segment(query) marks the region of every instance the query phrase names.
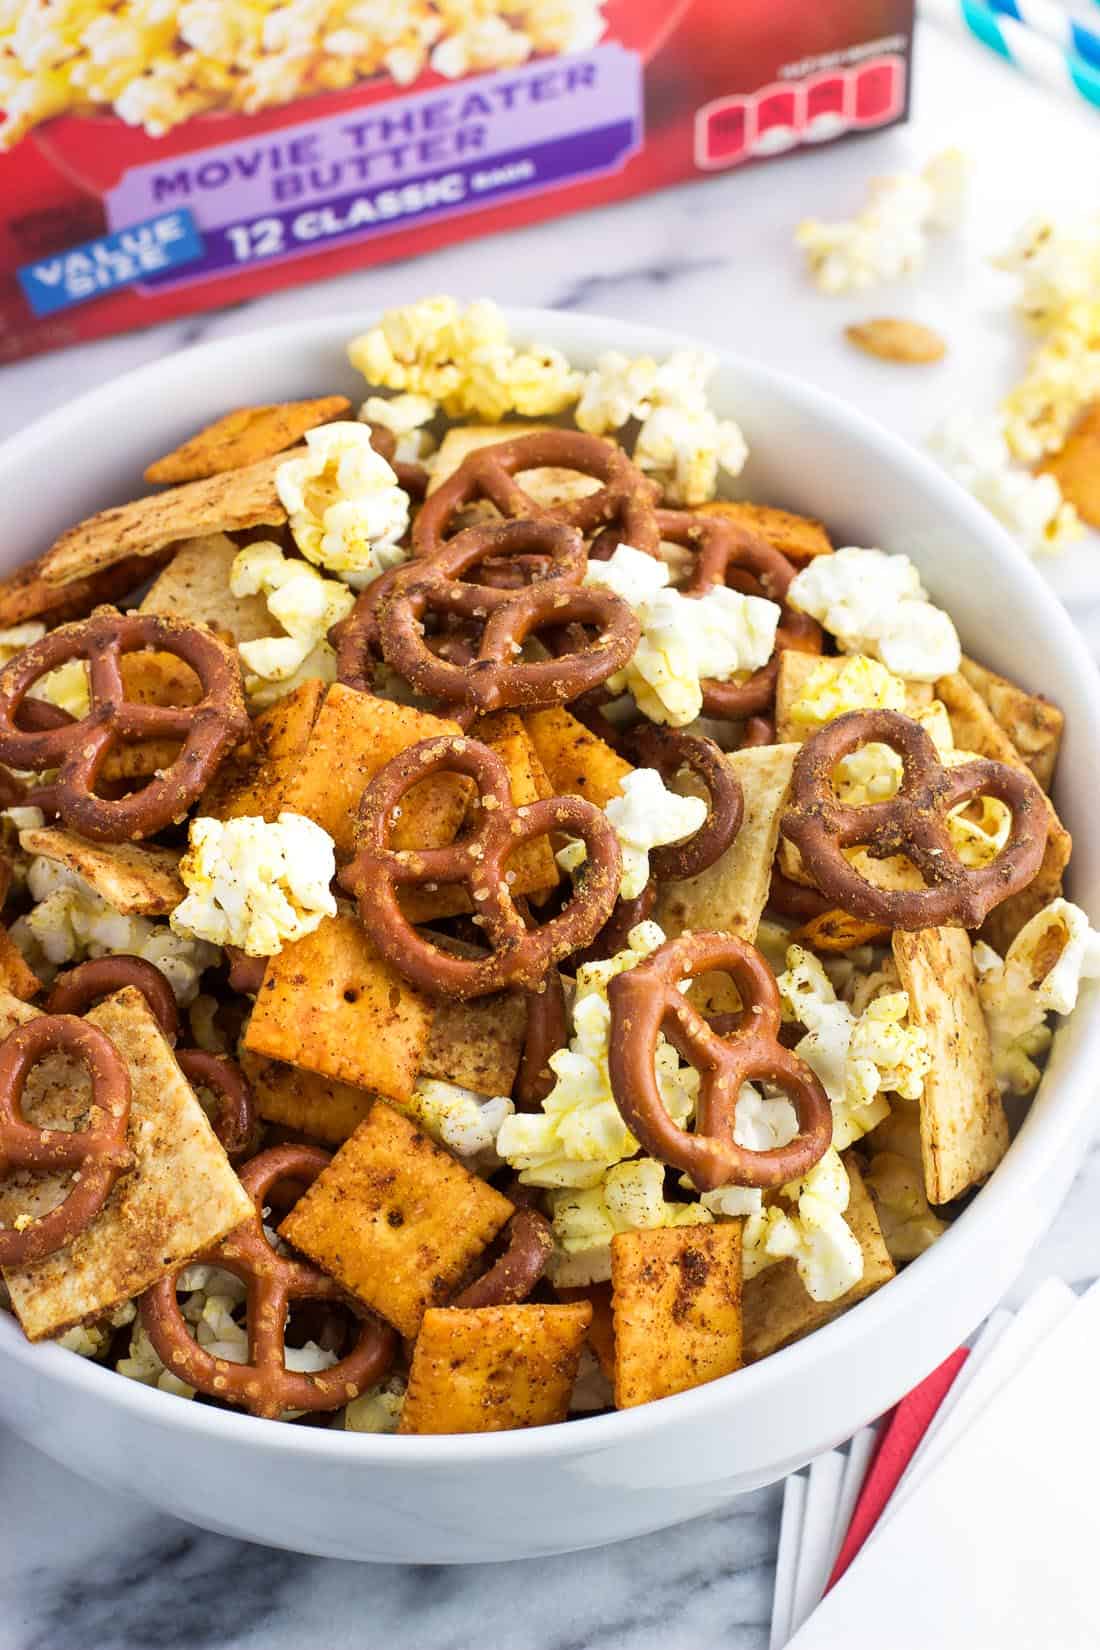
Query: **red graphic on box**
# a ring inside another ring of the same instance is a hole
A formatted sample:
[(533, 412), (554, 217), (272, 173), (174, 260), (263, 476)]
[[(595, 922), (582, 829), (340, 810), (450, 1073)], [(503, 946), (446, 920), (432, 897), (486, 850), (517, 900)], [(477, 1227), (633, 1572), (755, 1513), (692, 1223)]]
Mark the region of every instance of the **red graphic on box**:
[(750, 94), (737, 94), (711, 101), (697, 110), (695, 130), (695, 163), (702, 170), (725, 168), (753, 158), (766, 158), (799, 145), (829, 141), (848, 132), (877, 127), (897, 119), (906, 104), (906, 63), (900, 56), (889, 54), (844, 70), (830, 71), (799, 82), (776, 83)]

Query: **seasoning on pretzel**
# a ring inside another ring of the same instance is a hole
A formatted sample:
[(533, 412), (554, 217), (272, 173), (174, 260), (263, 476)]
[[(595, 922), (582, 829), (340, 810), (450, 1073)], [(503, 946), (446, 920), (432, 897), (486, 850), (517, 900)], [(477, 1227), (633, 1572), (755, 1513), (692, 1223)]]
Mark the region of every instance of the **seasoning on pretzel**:
[(719, 746), (706, 736), (673, 729), (659, 730), (642, 725), (632, 734), (631, 749), (641, 763), (657, 770), (665, 781), (671, 781), (685, 768), (707, 791), (708, 813), (705, 822), (692, 835), (678, 842), (649, 850), (651, 873), (660, 880), (684, 880), (700, 875), (720, 858), (736, 839), (744, 817), (744, 798), (741, 786)]
[[(202, 791), (224, 755), (249, 728), (237, 655), (210, 632), (152, 614), (122, 614), (104, 607), (82, 622), (60, 627), (17, 654), (0, 673), (0, 761), (21, 770), (58, 769), (54, 779), (30, 788), (24, 802), (57, 814), (68, 827), (93, 840), (115, 842), (147, 838), (183, 817)], [(193, 669), (202, 686), (202, 698), (194, 706), (178, 707), (139, 704), (126, 700), (121, 671), (121, 657), (142, 648), (171, 654)], [(87, 660), (91, 709), (85, 718), (30, 732), (19, 720), (31, 688), (52, 671), (73, 659)], [(96, 781), (109, 753), (120, 744), (153, 737), (182, 742), (174, 762), (138, 790), (115, 800), (95, 795)]]
[[(341, 885), (358, 898), (361, 921), (377, 948), (405, 979), (426, 992), (464, 998), (482, 996), (510, 985), (536, 987), (555, 963), (591, 942), (612, 911), (621, 877), (621, 852), (614, 832), (599, 809), (577, 797), (557, 797), (514, 807), (505, 763), (492, 749), (471, 739), (441, 736), (418, 743), (383, 767), (364, 792), (359, 811), (359, 852), (340, 877)], [(556, 830), (582, 838), (587, 851), (575, 891), (558, 915), (530, 931), (513, 899), (506, 878), (506, 859), (519, 844)], [(480, 820), (474, 832), (443, 848), (396, 850), (391, 846), (394, 812), (410, 789), (422, 780), (443, 771), (472, 778), (478, 786)], [(412, 926), (398, 905), (398, 890), (428, 883), (467, 885), (490, 952), (474, 961), (448, 954)]]
[[(790, 799), (781, 821), (781, 834), (795, 845), (818, 890), (849, 915), (907, 930), (945, 926), (978, 927), (993, 908), (1028, 884), (1040, 868), (1049, 827), (1049, 810), (1038, 784), (1029, 772), (983, 757), (945, 768), (927, 731), (900, 712), (880, 709), (844, 714), (808, 738), (795, 760)], [(969, 869), (960, 861), (946, 821), (951, 809), (985, 795), (1001, 800), (1012, 814), (1008, 838), (1001, 852), (985, 866)], [(900, 789), (891, 800), (855, 806), (839, 801), (831, 778), (838, 763), (871, 742), (887, 745), (900, 757), (904, 768)], [(844, 849), (864, 846), (875, 859), (905, 855), (927, 884), (920, 889), (885, 889), (870, 882), (845, 858)]]
[[(413, 548), (419, 557), (433, 557), (446, 541), (458, 515), (479, 500), (489, 499), (505, 517), (549, 518), (591, 535), (614, 522), (622, 540), (655, 554), (659, 540), (654, 508), (660, 492), (655, 483), (640, 471), (621, 448), (603, 439), (574, 431), (550, 429), (475, 449), (425, 501), (413, 526)], [(550, 506), (538, 504), (516, 479), (519, 473), (542, 467), (557, 467), (591, 475), (601, 483), (597, 491)]]
[[(397, 1344), (396, 1335), (351, 1299), (333, 1278), (308, 1263), (277, 1253), (263, 1231), (263, 1209), (269, 1193), (278, 1183), (291, 1180), (309, 1185), (331, 1161), (328, 1152), (304, 1145), (281, 1145), (259, 1154), (240, 1171), (240, 1181), (255, 1203), (255, 1215), (196, 1260), (228, 1271), (246, 1283), (249, 1362), (237, 1363), (218, 1357), (197, 1343), (176, 1299), (177, 1271), (161, 1279), (141, 1298), (141, 1320), (166, 1368), (199, 1391), (269, 1419), (289, 1410), (316, 1412), (337, 1409), (379, 1380), (392, 1363)], [(288, 1311), (303, 1300), (345, 1307), (361, 1321), (354, 1348), (329, 1369), (318, 1372), (297, 1372), (287, 1368), (285, 1334)]]
[(505, 1248), (490, 1267), (451, 1302), (452, 1307), (470, 1309), (521, 1302), (527, 1299), (545, 1270), (553, 1249), (553, 1237), (549, 1222), (534, 1208), (519, 1208), (504, 1227)]
[[(19, 1170), (37, 1174), (72, 1173), (71, 1185), (63, 1199), (42, 1216), (17, 1218), (11, 1230), (0, 1228), (0, 1265), (14, 1267), (37, 1261), (68, 1245), (98, 1215), (119, 1176), (135, 1161), (126, 1141), (131, 1091), (127, 1066), (108, 1037), (94, 1026), (68, 1015), (44, 1014), (14, 1029), (0, 1045), (0, 1180)], [(27, 1121), (21, 1110), (27, 1076), (38, 1063), (53, 1053), (64, 1053), (82, 1062), (91, 1078), (91, 1099), (87, 1124), (78, 1130), (45, 1128)]]
[[(726, 934), (686, 934), (659, 947), (651, 956), (612, 980), (607, 991), (611, 1012), (609, 1071), (616, 1104), (629, 1129), (651, 1156), (686, 1173), (701, 1192), (727, 1185), (772, 1188), (805, 1175), (824, 1154), (833, 1137), (830, 1099), (813, 1071), (779, 1042), (781, 1011), (776, 981), (761, 954), (746, 942)], [(775, 1084), (792, 1100), (800, 1132), (786, 1145), (758, 1152), (738, 1145), (734, 1138), (735, 1111), (742, 1085), (755, 1080)], [(658, 1038), (662, 1031), (683, 1059), (696, 1067), (701, 1076), (694, 1133), (673, 1123), (660, 1097), (654, 1064)], [(679, 988), (683, 979), (711, 971), (729, 972), (743, 1004), (737, 1016), (724, 1016), (721, 1028), (709, 1024)]]

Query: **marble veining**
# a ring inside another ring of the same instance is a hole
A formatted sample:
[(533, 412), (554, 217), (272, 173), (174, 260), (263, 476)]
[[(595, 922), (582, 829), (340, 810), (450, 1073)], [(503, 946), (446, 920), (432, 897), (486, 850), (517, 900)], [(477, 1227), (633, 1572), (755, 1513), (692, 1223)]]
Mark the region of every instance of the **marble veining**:
[[(0, 437), (106, 378), (194, 343), (325, 311), (372, 311), (428, 291), (489, 294), (511, 303), (588, 310), (680, 329), (783, 367), (836, 390), (915, 442), (956, 404), (990, 406), (1019, 366), (1027, 345), (1009, 314), (1010, 288), (984, 261), (1033, 209), (1075, 205), (1083, 149), (1096, 138), (1088, 117), (1017, 80), (996, 61), (925, 30), (911, 127), (552, 224), (254, 301), (5, 369), (0, 397)], [(0, 1430), (0, 1650), (359, 1650), (379, 1644), (395, 1650), (752, 1650), (767, 1646), (781, 1491), (778, 1485), (749, 1495), (708, 1519), (606, 1549), (497, 1567), (364, 1566), (279, 1553), (197, 1530), (84, 1482)], [(914, 164), (952, 140), (970, 150), (980, 166), (975, 205), (962, 241), (938, 249), (926, 273), (910, 288), (839, 301), (820, 298), (805, 283), (791, 244), (791, 228), (805, 214), (846, 216), (859, 205), (868, 175)], [(1050, 1271), (1080, 1289), (1100, 1274), (1100, 1134), (1053, 1227), (1006, 1298), (1014, 1306)], [(932, 373), (901, 371), (858, 356), (842, 341), (843, 326), (874, 313), (912, 314), (942, 329), (950, 342), (948, 362)], [(1095, 539), (1046, 567), (1049, 579), (1100, 656), (1100, 560)]]

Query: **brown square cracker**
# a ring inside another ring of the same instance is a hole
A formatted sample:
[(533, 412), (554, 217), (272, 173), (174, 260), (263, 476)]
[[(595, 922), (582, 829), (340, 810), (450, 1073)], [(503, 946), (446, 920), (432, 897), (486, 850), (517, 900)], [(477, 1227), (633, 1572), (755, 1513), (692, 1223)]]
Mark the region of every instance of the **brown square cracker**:
[(921, 1148), (925, 1183), (930, 1203), (943, 1205), (985, 1180), (1001, 1160), (1009, 1144), (1008, 1126), (994, 1070), (989, 1035), (978, 992), (970, 936), (959, 927), (894, 932), (892, 948), (902, 987), (909, 995), (909, 1023), (927, 1032), (931, 1061), (920, 1099)]
[(407, 1118), (385, 1104), (377, 1104), (280, 1225), (280, 1233), (407, 1337), (417, 1335), (425, 1310), (445, 1303), (514, 1211), (509, 1200), (469, 1171)]
[(746, 748), (726, 757), (742, 787), (746, 811), (737, 838), (715, 864), (695, 878), (662, 884), (654, 916), (670, 939), (688, 930), (721, 930), (753, 942), (768, 895), (782, 809), (786, 801), (797, 745), (790, 743)]
[(1040, 466), (1040, 472), (1053, 475), (1059, 484), (1064, 498), (1076, 509), (1082, 520), (1094, 527), (1100, 527), (1100, 401), (1088, 409), (1074, 427), (1060, 449), (1046, 458)]
[(98, 1217), (63, 1250), (31, 1265), (4, 1270), (13, 1305), (28, 1338), (37, 1341), (107, 1312), (142, 1293), (161, 1276), (213, 1244), (253, 1212), (249, 1200), (141, 994), (128, 987), (95, 1007), (86, 1017), (109, 1037), (128, 1066), (132, 1089), (129, 1140), (137, 1166), (119, 1179)]
[[(779, 741), (804, 742), (817, 728), (795, 717), (793, 711), (804, 692), (809, 679), (820, 666), (837, 675), (848, 661), (847, 656), (824, 657), (787, 648), (781, 652), (776, 691), (776, 736)], [(906, 679), (905, 714), (916, 717), (931, 704), (933, 697), (931, 684)]]
[(527, 1024), (527, 1005), (523, 992), (511, 990), (472, 1000), (439, 999), (419, 1075), (452, 1082), (487, 1097), (510, 1095), (521, 1060)]
[[(1016, 934), (1035, 913), (1061, 894), (1063, 877), (1072, 849), (1072, 838), (1059, 819), (1049, 798), (1044, 798), (1050, 824), (1043, 860), (1032, 882), (994, 908), (982, 929), (982, 937), (1003, 954)], [(1028, 772), (1028, 764), (995, 718), (993, 712), (965, 676), (959, 673), (937, 680), (935, 693), (947, 707), (956, 747)]]
[(240, 469), (194, 482), (99, 512), (64, 532), (43, 556), (40, 565), (42, 577), (58, 585), (100, 571), (130, 557), (150, 555), (175, 542), (215, 533), (231, 532), (262, 525), (280, 525), (288, 518), (275, 489), (275, 474), (281, 463), (306, 451), (298, 448)]
[(739, 525), (758, 533), (796, 565), (803, 565), (819, 555), (832, 553), (833, 547), (823, 524), (811, 518), (803, 517), (780, 508), (743, 501), (718, 500), (701, 507), (703, 513), (721, 514), (728, 517)]
[(326, 1143), (339, 1145), (349, 1137), (374, 1104), (375, 1096), (368, 1091), (300, 1068), (265, 1058), (242, 1049), (239, 1055), (239, 1063), (251, 1089), (257, 1112), (262, 1119), (302, 1132)]
[(960, 673), (981, 698), (1044, 789), (1050, 792), (1064, 728), (1064, 716), (1060, 709), (1041, 695), (1031, 693), (965, 656), (960, 664)]
[(274, 822), (283, 808), (285, 794), (291, 779), (301, 766), (326, 690), (326, 683), (311, 678), (288, 693), (254, 719), (248, 736), (222, 765), (198, 804), (198, 814), (223, 820), (251, 816)]
[(429, 1309), (414, 1350), (408, 1386), (398, 1430), (405, 1434), (451, 1434), (490, 1432), (554, 1424), (566, 1419), (591, 1309), (585, 1304), (538, 1305), (530, 1303), (470, 1309)]
[[(286, 786), (283, 807), (316, 820), (333, 838), (339, 863), (352, 859), (355, 849), (354, 832), (361, 795), (369, 782), (387, 762), (412, 745), (438, 735), (462, 733), (456, 723), (407, 706), (376, 698), (335, 683), (327, 692), (298, 768)], [(402, 813), (391, 839), (395, 848), (436, 847), (451, 843), (464, 815), (470, 790), (467, 780), (443, 773), (421, 782), (402, 799)]]
[(115, 909), (125, 915), (164, 916), (171, 912), (186, 894), (178, 872), (179, 854), (172, 849), (133, 843), (98, 843), (58, 827), (27, 828), (20, 832), (20, 847), (29, 854), (47, 858), (74, 872)]
[(617, 1409), (627, 1408), (698, 1386), (739, 1369), (742, 1361), (741, 1223), (734, 1222), (616, 1233), (611, 1242), (612, 1302), (614, 1325), (614, 1396)]
[(835, 1301), (817, 1302), (811, 1298), (800, 1278), (793, 1258), (776, 1262), (745, 1281), (743, 1296), (744, 1322), (744, 1363), (751, 1364), (798, 1340), (837, 1317), (895, 1276), (895, 1270), (880, 1229), (876, 1210), (853, 1153), (842, 1154), (850, 1184), (850, 1199), (845, 1218), (862, 1251), (864, 1264), (863, 1278)]
[(620, 794), (622, 779), (632, 771), (633, 766), (562, 706), (525, 713), (523, 720), (535, 750), (557, 795), (577, 795), (601, 807)]
[(301, 441), (308, 430), (347, 416), (351, 405), (346, 397), (337, 395), (310, 400), (245, 407), (231, 411), (200, 430), (173, 451), (148, 465), (143, 478), (152, 485), (173, 485), (206, 478), (236, 470), (286, 451)]
[(223, 533), (214, 533), (184, 541), (148, 590), (139, 608), (141, 612), (165, 615), (193, 625), (206, 625), (238, 644), (278, 634), (278, 627), (272, 618), (263, 595), (234, 596), (230, 587), (230, 573), (240, 547)]
[(343, 909), (334, 917), (326, 917), (314, 932), (290, 944), (269, 960), (243, 1042), (249, 1051), (402, 1101), (410, 1096), (428, 1043), (433, 1009), (427, 998), (407, 984), (374, 948), (357, 918)]

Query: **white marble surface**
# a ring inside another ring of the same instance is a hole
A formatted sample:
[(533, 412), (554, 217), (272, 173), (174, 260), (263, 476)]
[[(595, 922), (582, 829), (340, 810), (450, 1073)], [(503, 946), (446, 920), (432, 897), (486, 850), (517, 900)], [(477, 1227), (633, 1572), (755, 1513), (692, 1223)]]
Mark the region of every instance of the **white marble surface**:
[[(916, 117), (911, 127), (607, 210), (307, 288), (9, 368), (0, 379), (0, 436), (110, 376), (194, 342), (325, 310), (377, 308), (430, 291), (493, 295), (511, 303), (580, 308), (677, 327), (800, 373), (850, 398), (915, 442), (955, 405), (990, 406), (1023, 357), (1024, 345), (1009, 312), (1009, 286), (983, 263), (1030, 211), (1059, 204), (1081, 207), (1083, 179), (1094, 189), (1099, 131), (1095, 116), (1030, 87), (992, 59), (927, 31), (919, 61)], [(508, 1566), (460, 1569), (368, 1567), (277, 1554), (198, 1531), (84, 1483), (0, 1432), (0, 1500), (6, 1509), (0, 1551), (0, 1650), (293, 1650), (385, 1644), (389, 1650), (468, 1650), (474, 1643), (529, 1650), (757, 1650), (766, 1643), (781, 1490), (763, 1490), (705, 1521), (603, 1551)], [(947, 142), (961, 142), (979, 166), (975, 208), (963, 237), (935, 250), (926, 275), (906, 288), (849, 300), (825, 300), (806, 285), (791, 245), (791, 228), (803, 214), (846, 215), (858, 207), (866, 176), (919, 161)], [(1100, 1273), (1100, 1138), (1053, 1228), (1013, 1291), (1013, 1301), (1049, 1271), (1080, 1287)], [(875, 313), (914, 315), (940, 327), (950, 339), (950, 358), (939, 368), (909, 372), (860, 357), (842, 341), (843, 325)], [(1049, 567), (1049, 575), (1100, 655), (1100, 547), (1093, 539)]]

